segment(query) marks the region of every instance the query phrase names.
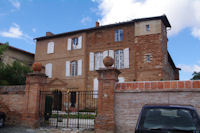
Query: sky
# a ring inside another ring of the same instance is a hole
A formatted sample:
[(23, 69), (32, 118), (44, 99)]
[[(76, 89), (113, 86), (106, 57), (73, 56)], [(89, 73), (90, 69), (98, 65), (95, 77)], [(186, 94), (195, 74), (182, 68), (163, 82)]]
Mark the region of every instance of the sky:
[(45, 36), (45, 33), (49, 31), (55, 34), (60, 33), (87, 28), (95, 26), (95, 22), (99, 21), (101, 25), (129, 21), (138, 18), (158, 16), (165, 14), (168, 18), (172, 28), (168, 30), (168, 50), (176, 66), (182, 69), (180, 72), (180, 80), (188, 80), (192, 78), (193, 71), (200, 72), (200, 0), (0, 0), (0, 42), (2, 43), (9, 42), (10, 45), (30, 52), (35, 53), (35, 49), (36, 43), (33, 39), (37, 37)]

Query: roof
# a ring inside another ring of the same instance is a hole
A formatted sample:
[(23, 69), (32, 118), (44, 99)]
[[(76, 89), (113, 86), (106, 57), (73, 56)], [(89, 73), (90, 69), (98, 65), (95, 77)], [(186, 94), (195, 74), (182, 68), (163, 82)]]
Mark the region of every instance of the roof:
[[(29, 52), (21, 49), (17, 48), (14, 47), (9, 45), (9, 48), (22, 52), (30, 55), (34, 56), (34, 53)], [(4, 45), (4, 43), (0, 43), (0, 45)]]
[(171, 26), (166, 16), (167, 15), (163, 15), (161, 16), (152, 17), (144, 18), (134, 19), (130, 21), (117, 23), (113, 24), (105, 25), (97, 27), (95, 27), (84, 29), (74, 31), (61, 33), (60, 34), (56, 34), (49, 36), (44, 36), (36, 38), (33, 39), (36, 40), (42, 40), (52, 38), (58, 37), (62, 36), (75, 34), (83, 32), (88, 32), (90, 31), (102, 29), (116, 26), (124, 25), (133, 23), (138, 22), (153, 20), (160, 20), (158, 19), (162, 20), (162, 21), (166, 27), (171, 27)]

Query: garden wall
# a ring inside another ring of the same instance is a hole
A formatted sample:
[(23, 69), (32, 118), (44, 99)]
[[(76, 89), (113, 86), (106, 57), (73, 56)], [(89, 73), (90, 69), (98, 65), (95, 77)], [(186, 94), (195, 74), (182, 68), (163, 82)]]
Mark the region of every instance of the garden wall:
[(0, 86), (0, 111), (5, 112), (7, 117), (6, 122), (7, 124), (11, 125), (15, 125), (20, 124), (22, 115), (24, 112), (26, 103), (25, 105), (25, 93), (25, 85), (19, 85), (17, 86)]
[(200, 115), (200, 81), (153, 81), (151, 82), (140, 82), (118, 83), (115, 89), (114, 107), (115, 121), (116, 132), (119, 133), (125, 133), (134, 132), (138, 117), (143, 105), (148, 104), (183, 104), (192, 105), (196, 108)]

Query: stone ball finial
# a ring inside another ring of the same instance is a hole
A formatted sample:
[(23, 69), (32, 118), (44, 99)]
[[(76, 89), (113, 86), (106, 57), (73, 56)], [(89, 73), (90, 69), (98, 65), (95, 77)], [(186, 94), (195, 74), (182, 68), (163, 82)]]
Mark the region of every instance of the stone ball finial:
[(104, 65), (107, 67), (111, 67), (114, 63), (114, 59), (112, 57), (108, 56), (106, 56), (103, 60)]
[(33, 71), (39, 71), (37, 72), (41, 71), (42, 67), (42, 64), (39, 62), (35, 62), (32, 66)]

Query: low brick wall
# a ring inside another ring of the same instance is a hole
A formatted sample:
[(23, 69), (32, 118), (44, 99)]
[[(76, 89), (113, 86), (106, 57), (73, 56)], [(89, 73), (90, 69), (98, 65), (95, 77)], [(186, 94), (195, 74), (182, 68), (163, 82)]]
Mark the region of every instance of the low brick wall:
[(7, 119), (6, 118), (6, 123), (10, 125), (15, 125), (20, 124), (21, 120), (21, 117), (25, 109), (25, 103), (26, 99), (25, 94), (25, 86), (21, 86), (22, 85), (18, 86), (0, 86), (0, 110), (6, 113)]
[(148, 104), (183, 104), (192, 105), (196, 108), (200, 115), (200, 81), (154, 81), (150, 82), (146, 81), (148, 82), (139, 82), (119, 83), (117, 84), (115, 90), (115, 101), (114, 106), (115, 116), (116, 132), (119, 133), (125, 133), (134, 132), (138, 117), (143, 105)]

